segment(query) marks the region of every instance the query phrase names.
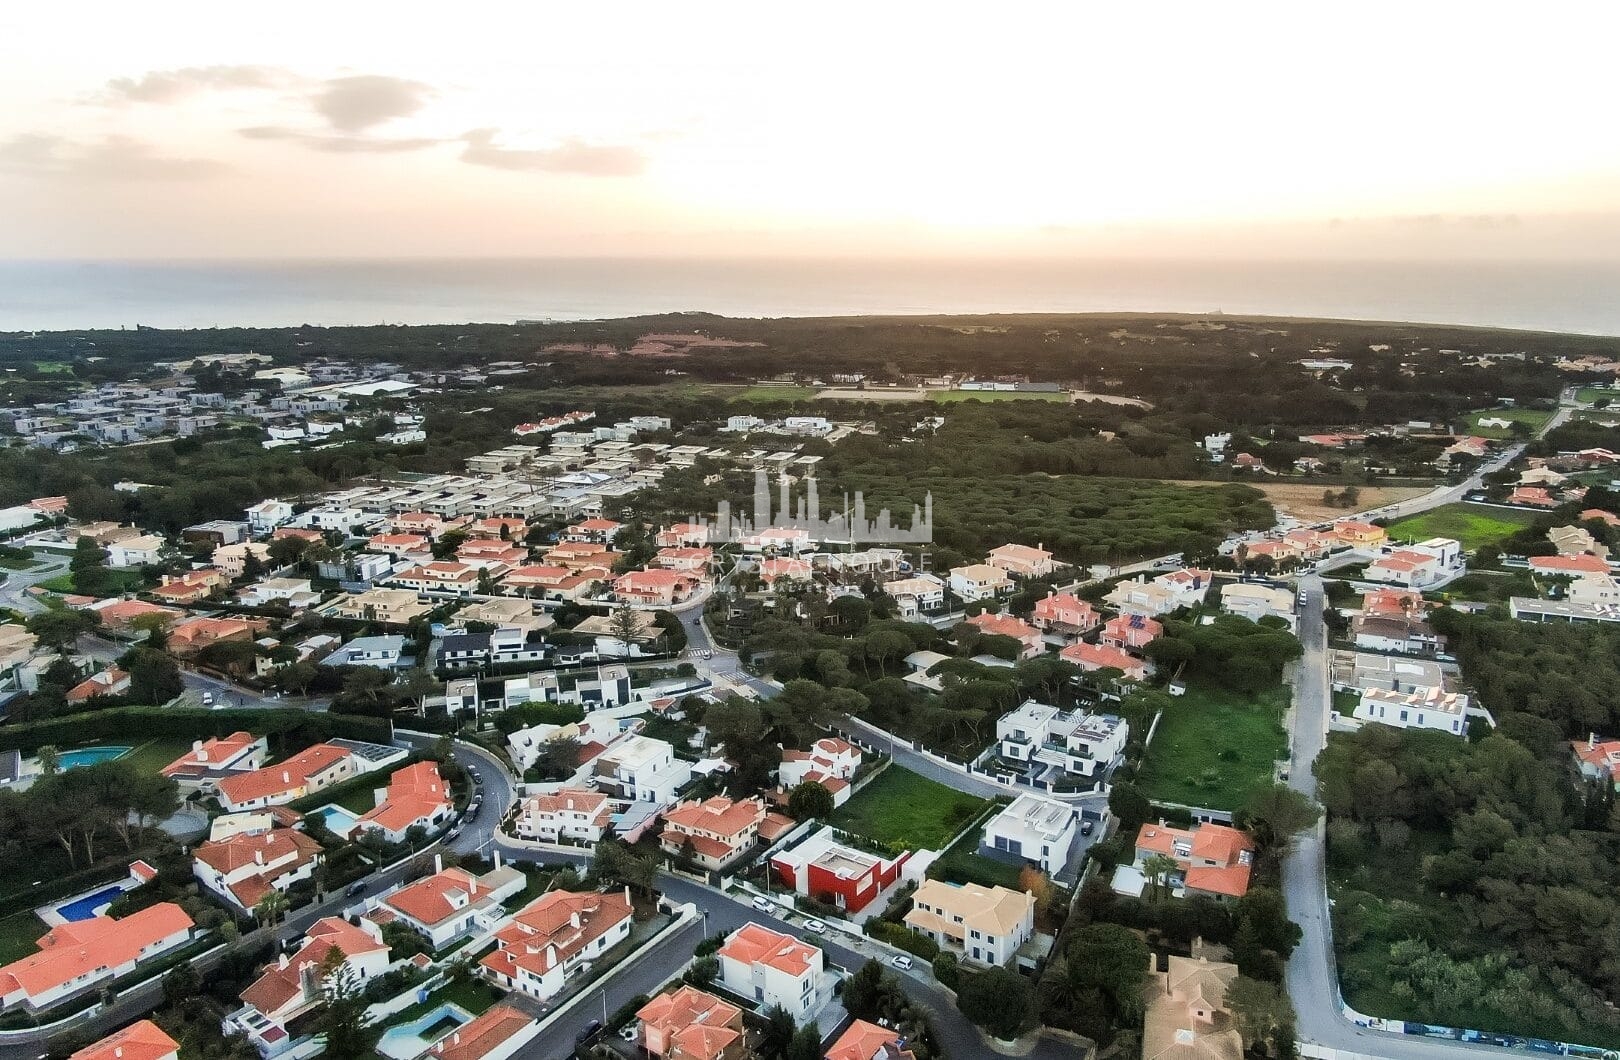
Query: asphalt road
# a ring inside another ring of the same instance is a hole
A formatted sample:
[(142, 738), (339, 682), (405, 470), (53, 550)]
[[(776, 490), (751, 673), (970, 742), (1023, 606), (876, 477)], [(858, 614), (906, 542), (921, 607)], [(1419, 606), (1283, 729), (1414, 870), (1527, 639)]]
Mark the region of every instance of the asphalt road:
[(69, 569), (69, 557), (55, 553), (33, 552), (34, 559), (45, 565), (36, 570), (24, 571), (0, 570), (0, 575), (5, 575), (0, 587), (0, 606), (14, 610), (26, 615), (38, 613), (46, 609), (25, 591), (30, 587), (63, 574)]

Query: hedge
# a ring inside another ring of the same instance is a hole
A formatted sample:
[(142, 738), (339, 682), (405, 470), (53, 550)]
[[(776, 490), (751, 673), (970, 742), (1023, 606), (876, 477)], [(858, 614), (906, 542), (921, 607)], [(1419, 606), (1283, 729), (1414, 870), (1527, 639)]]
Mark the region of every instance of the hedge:
[(867, 934), (900, 949), (904, 950), (930, 962), (940, 953), (940, 947), (934, 940), (908, 927), (873, 918), (867, 921), (865, 928)]
[(0, 750), (31, 752), (45, 745), (72, 747), (89, 741), (114, 738), (147, 739), (163, 737), (209, 738), (223, 736), (242, 730), (270, 736), (293, 732), (313, 735), (316, 739), (345, 738), (384, 744), (392, 744), (392, 724), (390, 719), (309, 711), (292, 708), (215, 710), (142, 706), (89, 712), (0, 727)]

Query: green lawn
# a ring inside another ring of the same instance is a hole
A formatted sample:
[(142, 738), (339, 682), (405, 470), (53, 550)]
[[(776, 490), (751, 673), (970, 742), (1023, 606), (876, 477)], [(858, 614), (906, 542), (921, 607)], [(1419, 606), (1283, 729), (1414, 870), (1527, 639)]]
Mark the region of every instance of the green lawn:
[(974, 400), (991, 402), (995, 401), (1030, 400), (1065, 402), (1069, 400), (1069, 395), (1065, 392), (1050, 393), (1045, 392), (993, 391), (931, 391), (928, 396), (930, 401), (942, 403), (954, 403)]
[(190, 749), (192, 741), (182, 737), (173, 737), (150, 740), (138, 745), (120, 760), (134, 765), (142, 773), (155, 774)]
[(957, 884), (976, 883), (986, 886), (998, 885), (1016, 889), (1022, 867), (1019, 863), (1003, 862), (979, 853), (982, 831), (982, 818), (979, 826), (967, 831), (928, 867), (927, 877)]
[(829, 822), (834, 827), (884, 843), (915, 849), (941, 850), (965, 824), (985, 809), (988, 801), (958, 791), (892, 764), (887, 770), (833, 814)]
[(1511, 428), (1494, 427), (1480, 427), (1478, 421), (1483, 418), (1490, 419), (1502, 419), (1522, 423), (1534, 430), (1538, 430), (1554, 415), (1550, 411), (1530, 409), (1507, 408), (1483, 410), (1469, 414), (1466, 419), (1468, 432), (1477, 436), (1492, 439), (1507, 439), (1516, 437)]
[(1620, 390), (1610, 388), (1590, 387), (1583, 387), (1577, 391), (1576, 400), (1583, 404), (1593, 404), (1601, 398), (1609, 398), (1612, 405), (1620, 405)]
[(73, 370), (72, 365), (65, 362), (45, 361), (34, 361), (34, 366), (37, 371), (48, 374), (72, 374)]
[(736, 402), (751, 401), (766, 402), (771, 401), (804, 402), (813, 399), (818, 392), (817, 388), (794, 385), (773, 386), (769, 385), (759, 385), (726, 392), (728, 400)]
[[(109, 570), (107, 588), (104, 595), (114, 595), (143, 589), (146, 581), (138, 570)], [(39, 583), (41, 587), (49, 591), (60, 593), (78, 593), (72, 571)]]
[(37, 951), (37, 940), (46, 933), (48, 927), (29, 909), (20, 909), (0, 919), (0, 964), (6, 964)]
[(1332, 705), (1334, 712), (1347, 717), (1353, 716), (1361, 698), (1357, 693), (1350, 691), (1333, 691), (1332, 696)]
[(1286, 756), (1287, 739), (1279, 721), (1290, 691), (1285, 686), (1270, 690), (1257, 697), (1248, 697), (1221, 689), (1193, 686), (1182, 696), (1173, 698), (1162, 716), (1141, 767), (1137, 783), (1150, 799), (1226, 811), (1238, 808), (1250, 792), (1271, 782), (1275, 761)]
[(1433, 537), (1455, 538), (1469, 551), (1504, 540), (1535, 520), (1535, 512), (1465, 503), (1453, 503), (1396, 521), (1386, 527), (1391, 540), (1418, 541)]

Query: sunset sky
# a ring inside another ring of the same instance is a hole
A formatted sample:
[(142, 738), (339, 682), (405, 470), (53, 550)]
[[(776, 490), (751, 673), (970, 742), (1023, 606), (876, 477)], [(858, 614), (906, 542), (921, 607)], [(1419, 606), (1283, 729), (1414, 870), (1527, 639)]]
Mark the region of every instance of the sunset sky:
[(1620, 33), (1617, 5), (1355, 4), (705, 4), (281, 3), (277, 5), (69, 3), (6, 5), (0, 12), (0, 258), (721, 255), (1098, 254), (1202, 256), (1608, 258), (1620, 256), (1620, 136), (1615, 135), (1612, 46)]

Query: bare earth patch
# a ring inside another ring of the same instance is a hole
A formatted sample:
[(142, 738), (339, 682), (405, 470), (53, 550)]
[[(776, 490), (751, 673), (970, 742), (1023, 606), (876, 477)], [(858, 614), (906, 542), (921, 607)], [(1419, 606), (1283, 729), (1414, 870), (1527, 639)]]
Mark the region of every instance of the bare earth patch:
[[(1279, 513), (1308, 523), (1343, 517), (1428, 493), (1432, 487), (1394, 487), (1358, 485), (1359, 497), (1353, 510), (1322, 504), (1323, 493), (1328, 490), (1338, 491), (1344, 487), (1323, 484), (1250, 482), (1245, 480), (1244, 484), (1252, 485), (1263, 492)], [(1226, 483), (1191, 480), (1178, 480), (1174, 484), (1188, 486), (1212, 486)]]

